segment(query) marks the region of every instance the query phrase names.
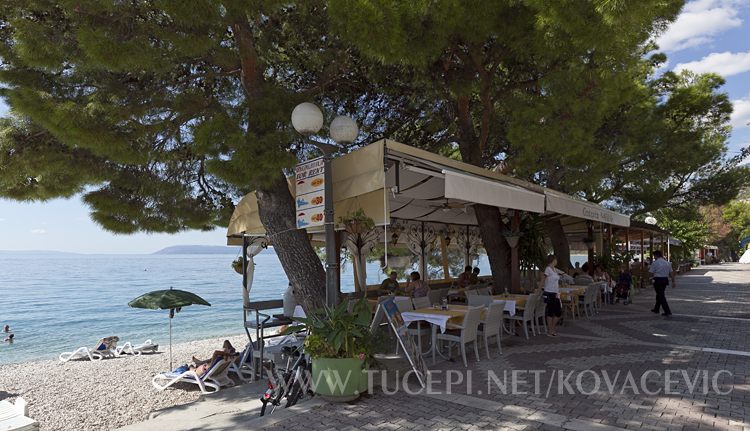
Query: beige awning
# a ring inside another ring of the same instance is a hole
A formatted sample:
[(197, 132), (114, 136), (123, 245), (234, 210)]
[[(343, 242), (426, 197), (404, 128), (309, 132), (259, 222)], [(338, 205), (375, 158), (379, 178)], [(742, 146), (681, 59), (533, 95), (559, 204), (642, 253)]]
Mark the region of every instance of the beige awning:
[(445, 197), (493, 206), (539, 213), (543, 213), (545, 208), (545, 195), (529, 191), (520, 187), (448, 170), (443, 170), (445, 182)]
[[(556, 213), (623, 226), (629, 225), (629, 217), (605, 209), (597, 205), (585, 202), (531, 183), (389, 140), (381, 140), (333, 160), (333, 200), (336, 219), (360, 208), (378, 225), (390, 224), (392, 218), (446, 225), (477, 225), (473, 205), (478, 203), (504, 208), (540, 213)], [(228, 245), (240, 244), (242, 235), (255, 236), (265, 235), (265, 231), (260, 221), (255, 193), (249, 193), (238, 203), (227, 230)], [(321, 233), (323, 226), (307, 228), (308, 233)], [(295, 187), (292, 182), (290, 189), (293, 196)]]
[(554, 213), (572, 216), (580, 219), (596, 221), (617, 226), (626, 227), (630, 227), (630, 217), (605, 208), (593, 203), (579, 199), (547, 188), (544, 193), (546, 198), (546, 211), (549, 213)]
[[(384, 160), (384, 145), (372, 144), (337, 158), (332, 161), (333, 173), (334, 212), (336, 218), (361, 208), (374, 220), (376, 225), (383, 225), (389, 223), (389, 217), (387, 209), (388, 202), (384, 187), (385, 181)], [(228, 246), (241, 244), (241, 235), (254, 236), (265, 235), (265, 229), (260, 221), (257, 198), (255, 193), (251, 192), (241, 199), (232, 216), (227, 230)], [(306, 229), (309, 233), (323, 232), (323, 225)], [(295, 195), (295, 183), (291, 180), (289, 184), (291, 196)]]

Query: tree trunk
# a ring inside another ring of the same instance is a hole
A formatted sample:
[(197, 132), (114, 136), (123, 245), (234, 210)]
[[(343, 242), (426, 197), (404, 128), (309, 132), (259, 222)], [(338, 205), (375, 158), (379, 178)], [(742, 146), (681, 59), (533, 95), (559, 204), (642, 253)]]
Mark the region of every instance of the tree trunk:
[(323, 306), (325, 302), (325, 272), (318, 256), (311, 245), (305, 230), (296, 228), (295, 203), (289, 191), (286, 180), (282, 174), (278, 173), (270, 186), (258, 189), (257, 193), (260, 219), (265, 228), (283, 268), (294, 289), (296, 299), (308, 315), (313, 311)]
[(560, 270), (566, 271), (571, 267), (569, 242), (559, 219), (552, 219), (545, 222), (546, 231), (550, 238), (553, 248), (554, 254), (558, 263), (557, 265)]
[(496, 290), (511, 289), (511, 283), (510, 248), (502, 233), (507, 228), (501, 219), (500, 210), (496, 207), (478, 204), (474, 208), (480, 231), (484, 247), (489, 259), (491, 271), (494, 278), (494, 285)]

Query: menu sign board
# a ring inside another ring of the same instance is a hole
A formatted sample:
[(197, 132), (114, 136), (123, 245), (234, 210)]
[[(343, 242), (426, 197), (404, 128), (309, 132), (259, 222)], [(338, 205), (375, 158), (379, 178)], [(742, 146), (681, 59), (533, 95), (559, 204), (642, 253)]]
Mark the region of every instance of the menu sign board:
[(393, 298), (389, 298), (379, 304), (372, 322), (371, 330), (374, 330), (380, 323), (383, 317), (385, 317), (398, 340), (401, 347), (422, 387), (425, 387), (427, 378), (429, 371), (423, 357), (414, 341), (407, 333), (407, 327)]
[(324, 205), (325, 172), (324, 159), (321, 157), (299, 164), (295, 167), (296, 199), (296, 218), (297, 228), (305, 228), (324, 225)]

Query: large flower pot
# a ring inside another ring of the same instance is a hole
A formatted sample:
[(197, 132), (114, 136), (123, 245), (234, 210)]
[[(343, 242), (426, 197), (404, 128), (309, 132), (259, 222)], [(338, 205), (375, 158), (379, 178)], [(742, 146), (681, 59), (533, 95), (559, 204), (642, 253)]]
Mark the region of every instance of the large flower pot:
[(357, 399), (367, 389), (368, 377), (364, 367), (364, 361), (356, 358), (318, 358), (312, 360), (312, 374), (314, 389), (315, 393), (319, 395), (326, 400), (336, 402), (345, 402)]

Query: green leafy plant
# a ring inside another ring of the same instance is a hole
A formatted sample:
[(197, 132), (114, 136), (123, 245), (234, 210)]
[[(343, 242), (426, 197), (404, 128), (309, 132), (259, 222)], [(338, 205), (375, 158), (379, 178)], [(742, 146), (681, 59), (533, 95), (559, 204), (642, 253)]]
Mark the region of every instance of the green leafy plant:
[(339, 224), (343, 224), (348, 232), (356, 234), (365, 232), (373, 229), (375, 225), (373, 219), (366, 215), (363, 209), (359, 208), (358, 209), (343, 216), (338, 219)]
[(534, 273), (534, 271), (543, 269), (546, 265), (546, 258), (550, 251), (545, 242), (546, 231), (543, 222), (539, 217), (531, 216), (522, 220), (520, 230), (523, 234), (519, 237), (519, 260), (522, 272), (527, 276)]
[(237, 257), (236, 259), (232, 261), (231, 266), (236, 272), (241, 273), (242, 273), (242, 268), (243, 262), (242, 257)]
[(294, 318), (303, 325), (294, 327), (293, 331), (308, 330), (308, 335), (305, 341), (306, 352), (313, 358), (355, 358), (366, 359), (370, 357), (372, 346), (372, 335), (370, 331), (371, 311), (364, 297), (356, 302), (351, 313), (348, 310), (348, 302), (343, 302), (334, 307), (326, 307), (305, 318)]

